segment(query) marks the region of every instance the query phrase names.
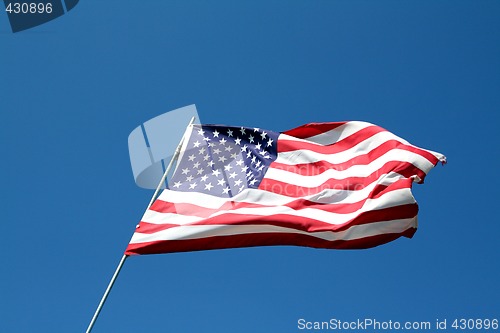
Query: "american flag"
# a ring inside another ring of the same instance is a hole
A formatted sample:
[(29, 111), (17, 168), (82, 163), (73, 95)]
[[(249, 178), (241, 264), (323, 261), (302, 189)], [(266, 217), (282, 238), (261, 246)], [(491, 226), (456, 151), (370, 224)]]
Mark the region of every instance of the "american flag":
[(429, 170), (440, 161), (444, 163), (447, 159), (439, 153), (419, 148), (378, 126), (365, 122), (312, 123), (281, 133), (255, 128), (214, 125), (192, 125), (188, 128), (175, 171), (169, 181), (169, 188), (165, 189), (143, 216), (125, 252), (126, 255), (147, 254), (272, 245), (291, 245), (337, 249), (368, 248), (383, 244), (403, 236), (412, 237), (417, 227), (417, 204), (411, 192), (412, 182), (422, 183)]

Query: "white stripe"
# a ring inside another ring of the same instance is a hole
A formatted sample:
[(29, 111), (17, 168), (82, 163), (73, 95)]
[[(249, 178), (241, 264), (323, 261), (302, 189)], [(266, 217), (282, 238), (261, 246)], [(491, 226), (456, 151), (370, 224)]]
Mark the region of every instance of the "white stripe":
[(186, 214), (168, 213), (162, 213), (151, 210), (147, 210), (144, 214), (141, 220), (142, 222), (146, 222), (156, 224), (177, 224), (181, 225), (198, 222), (204, 219), (196, 216), (191, 216)]
[[(328, 169), (321, 174), (308, 176), (270, 167), (266, 173), (265, 178), (271, 179), (298, 186), (312, 188), (319, 186), (330, 179), (345, 179), (351, 177), (366, 177), (380, 169), (385, 164), (392, 161), (403, 162), (409, 162), (421, 170), (426, 173), (433, 167), (433, 164), (420, 155), (415, 153), (404, 150), (395, 149), (390, 151), (382, 156), (366, 165), (355, 165), (345, 170)], [(309, 156), (297, 156), (297, 159), (305, 160), (313, 157)], [(306, 155), (318, 153), (310, 152)]]
[[(424, 149), (428, 152), (434, 155), (440, 162), (445, 163), (446, 163), (447, 159), (445, 158), (447, 157), (442, 154), (431, 150)], [(418, 148), (421, 149), (423, 148)]]
[[(165, 189), (160, 195), (157, 199), (162, 201), (181, 204), (184, 203), (197, 205), (206, 208), (216, 209), (220, 207), (229, 200), (233, 200), (236, 201), (236, 197), (240, 196), (241, 193), (231, 199), (232, 198), (224, 198), (216, 196), (198, 192), (187, 192)], [(249, 188), (244, 191), (250, 190)]]
[(188, 240), (219, 236), (229, 236), (247, 234), (274, 233), (283, 233), (307, 235), (329, 241), (342, 240), (351, 240), (383, 234), (400, 233), (412, 227), (416, 228), (416, 217), (412, 218), (370, 223), (371, 224), (356, 225), (344, 231), (335, 232), (331, 231), (309, 232), (284, 227), (269, 225), (202, 225), (173, 227), (153, 234), (143, 234), (135, 232), (130, 242), (132, 244), (157, 241), (180, 240)]
[(228, 213), (233, 214), (253, 216), (269, 216), (281, 214), (312, 219), (334, 225), (340, 225), (348, 222), (364, 212), (399, 206), (402, 205), (415, 203), (415, 200), (409, 188), (405, 188), (388, 192), (375, 199), (368, 199), (360, 209), (351, 213), (335, 213), (313, 208), (304, 208), (299, 210), (295, 210), (286, 206), (281, 206), (242, 208), (226, 210), (219, 210), (207, 217), (185, 216), (185, 215), (169, 213), (162, 213), (149, 210), (143, 216), (142, 221), (154, 224), (177, 224), (181, 225), (199, 222), (211, 217), (221, 216)]

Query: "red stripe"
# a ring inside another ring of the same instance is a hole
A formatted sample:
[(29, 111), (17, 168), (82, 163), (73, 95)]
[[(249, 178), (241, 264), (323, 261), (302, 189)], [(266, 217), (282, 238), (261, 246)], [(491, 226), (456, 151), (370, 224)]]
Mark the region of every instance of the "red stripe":
[(311, 142), (304, 142), (279, 138), (277, 147), (278, 153), (298, 150), (299, 149), (309, 150), (332, 154), (338, 153), (347, 150), (364, 141), (376, 134), (382, 132), (387, 132), (383, 128), (373, 125), (362, 129), (350, 135), (339, 141), (334, 142), (328, 145), (323, 145)]
[(383, 234), (352, 240), (346, 240), (329, 241), (306, 235), (285, 233), (281, 234), (274, 233), (264, 234), (250, 234), (227, 236), (221, 236), (190, 240), (181, 240), (159, 241), (133, 244), (129, 244), (125, 252), (126, 255), (138, 255), (181, 252), (235, 248), (262, 246), (302, 246), (315, 248), (332, 249), (364, 249), (378, 246), (392, 241), (402, 236), (409, 238), (413, 237), (416, 230), (415, 228), (410, 228), (401, 233)]
[[(310, 187), (300, 186), (264, 177), (259, 186), (259, 189), (291, 197), (302, 197), (319, 193), (326, 189), (355, 191), (363, 189), (379, 179), (382, 175), (387, 174), (392, 171), (397, 173), (408, 179), (416, 174), (423, 180), (425, 176), (424, 172), (412, 164), (407, 162), (392, 161), (385, 163), (382, 167), (366, 177), (351, 177), (343, 179), (337, 179), (331, 178), (327, 180), (320, 185), (315, 187)], [(273, 162), (270, 166), (273, 167)]]
[[(302, 217), (286, 214), (274, 214), (267, 216), (247, 214), (236, 214), (229, 212), (185, 225), (270, 225), (289, 228), (308, 232), (331, 231), (336, 232), (346, 230), (355, 225), (370, 224), (368, 223), (410, 218), (417, 216), (418, 210), (418, 205), (414, 203), (404, 205), (363, 212), (352, 219), (340, 225), (335, 225), (317, 220), (311, 217)], [(154, 224), (141, 221), (135, 232), (146, 234), (152, 234), (160, 231), (179, 226), (174, 224)]]
[(324, 133), (334, 129), (347, 123), (348, 122), (329, 122), (325, 123), (312, 123), (300, 126), (296, 128), (282, 132), (283, 133), (294, 137), (303, 139)]

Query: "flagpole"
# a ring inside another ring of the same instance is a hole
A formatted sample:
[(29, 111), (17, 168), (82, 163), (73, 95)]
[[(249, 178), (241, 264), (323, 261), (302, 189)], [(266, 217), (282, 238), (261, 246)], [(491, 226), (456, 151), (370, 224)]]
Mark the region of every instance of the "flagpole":
[[(108, 285), (95, 312), (93, 317), (85, 333), (90, 333), (97, 319), (108, 296), (122, 268), (125, 261), (128, 257), (128, 255), (123, 255)], [(146, 211), (149, 209), (158, 196), (161, 188), (165, 181), (175, 161), (178, 157), (180, 153), (185, 137), (185, 132), (175, 151), (151, 199), (146, 209)], [(187, 128), (193, 124), (195, 117), (193, 116), (188, 124)]]

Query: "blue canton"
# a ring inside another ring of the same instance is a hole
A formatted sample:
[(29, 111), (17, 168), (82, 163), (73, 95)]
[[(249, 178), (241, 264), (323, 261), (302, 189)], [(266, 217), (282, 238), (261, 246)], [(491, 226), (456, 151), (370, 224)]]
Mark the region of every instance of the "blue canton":
[(262, 180), (269, 166), (277, 158), (277, 140), (280, 133), (262, 130), (258, 128), (234, 127), (211, 125), (194, 125), (187, 144), (180, 157), (180, 162), (173, 176), (169, 182), (170, 190), (199, 192), (222, 197), (232, 197), (247, 188), (257, 188)]

